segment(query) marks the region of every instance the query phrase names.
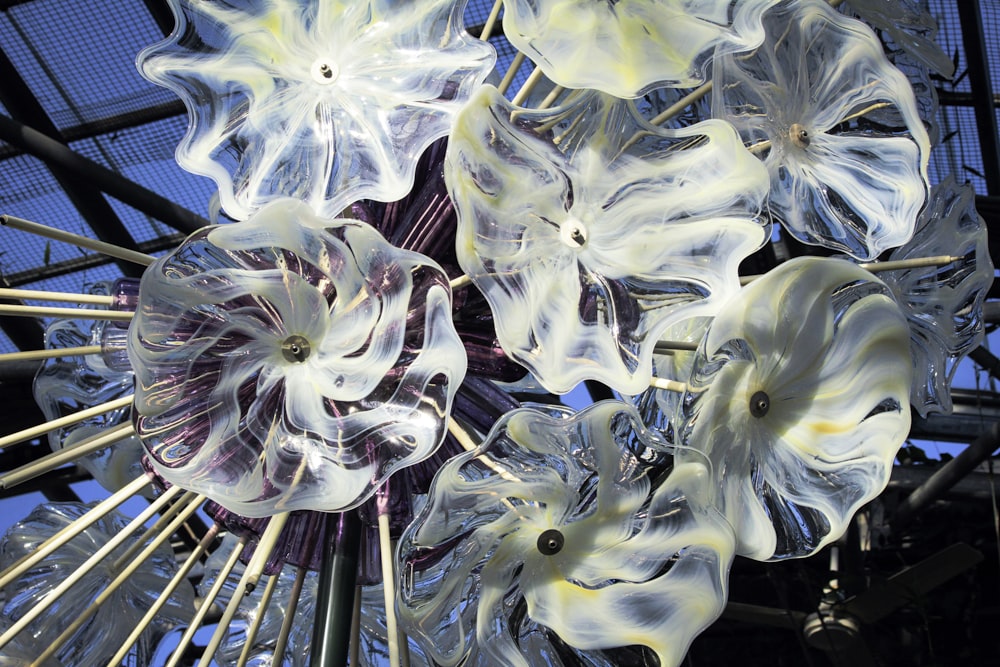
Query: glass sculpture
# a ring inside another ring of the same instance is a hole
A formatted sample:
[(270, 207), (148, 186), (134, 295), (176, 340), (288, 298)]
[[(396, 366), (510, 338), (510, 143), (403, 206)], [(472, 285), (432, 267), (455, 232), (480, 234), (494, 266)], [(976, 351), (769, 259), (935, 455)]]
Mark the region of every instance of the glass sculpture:
[[(766, 173), (727, 124), (709, 120), (684, 130), (664, 131), (643, 121), (629, 103), (592, 93), (572, 106), (537, 113), (515, 108), (491, 87), (481, 89), (457, 119), (444, 170), (458, 216), (457, 254), (462, 268), (490, 302), (499, 341), (506, 353), (527, 367), (547, 390), (564, 394), (584, 379), (596, 379), (622, 392), (638, 393), (649, 384), (653, 346), (664, 328), (684, 317), (713, 314), (719, 303), (739, 288), (737, 265), (766, 241), (766, 229), (755, 216), (768, 186)], [(565, 119), (570, 128), (555, 135), (540, 129)]]
[(932, 266), (914, 267), (883, 272), (879, 275), (893, 291), (910, 324), (914, 374), (910, 402), (922, 417), (932, 412), (949, 413), (952, 409), (950, 386), (959, 361), (979, 345), (983, 337), (983, 301), (995, 275), (987, 241), (986, 225), (975, 209), (972, 187), (958, 185), (951, 176), (934, 188), (928, 207), (922, 212), (917, 232), (909, 243), (892, 251), (889, 261), (911, 260), (930, 257), (952, 257), (956, 259)]
[[(133, 391), (134, 377), (130, 370), (123, 371), (108, 367), (102, 355), (69, 354), (45, 360), (35, 375), (33, 393), (36, 402), (47, 419), (54, 420), (130, 395)], [(144, 450), (137, 437), (128, 436), (78, 461), (106, 490), (115, 491), (141, 473)], [(102, 344), (105, 330), (117, 328), (102, 320), (53, 320), (46, 329), (45, 340), (46, 349), (63, 349)], [(48, 435), (49, 444), (54, 452), (101, 434), (104, 430), (129, 421), (130, 409), (126, 406), (53, 430)], [(89, 294), (110, 294), (112, 284), (99, 283), (89, 290)]]
[(585, 664), (616, 665), (613, 652), (602, 657), (601, 650), (638, 645), (648, 647), (664, 665), (678, 665), (693, 637), (722, 613), (734, 543), (733, 530), (711, 502), (711, 477), (705, 462), (678, 465), (665, 480), (653, 481), (644, 465), (622, 445), (635, 433), (656, 448), (634, 409), (622, 402), (606, 401), (577, 412), (526, 408), (512, 411), (499, 420), (478, 449), (451, 459), (437, 474), (426, 505), (401, 538), (398, 555), (401, 580), (399, 613), (407, 633), (420, 641), (430, 659), (443, 665), (498, 665), (563, 664), (574, 655)]
[(242, 221), (267, 202), (286, 196), (299, 197), (324, 217), (336, 217), (353, 202), (366, 197), (388, 202), (404, 196), (411, 187), (417, 158), (434, 140), (447, 135), (454, 114), (494, 66), (493, 49), (465, 33), (462, 19), (465, 3), (448, 0), (264, 0), (260, 2), (170, 0), (178, 25), (170, 37), (139, 54), (140, 69), (149, 79), (174, 91), (186, 104), (194, 120), (176, 155), (179, 163), (190, 171), (210, 177), (218, 183), (222, 209), (231, 217)]
[[(821, 0), (800, 0), (782, 3), (764, 16), (765, 42), (749, 56), (723, 56), (715, 60), (713, 114), (732, 122), (751, 149), (761, 154), (771, 176), (770, 209), (787, 231), (800, 241), (846, 252), (862, 260), (875, 259), (882, 251), (906, 243), (914, 231), (916, 218), (927, 197), (927, 164), (930, 146), (909, 82), (885, 57), (881, 43), (864, 23), (841, 15)], [(869, 123), (866, 115), (880, 110), (879, 123)], [(895, 111), (893, 123), (886, 125), (886, 108)]]
[[(182, 97), (191, 122), (176, 154), (182, 167), (215, 180), (222, 212), (237, 222), (206, 227), (148, 266), (141, 280), (113, 285), (107, 311), (132, 321), (52, 324), (45, 343), (50, 349), (100, 345), (100, 352), (46, 360), (34, 389), (49, 418), (135, 392), (131, 415), (121, 408), (48, 434), (54, 449), (131, 418), (144, 458), (82, 460), (109, 488), (190, 490), (169, 512), (202, 509), (213, 525), (193, 552), (190, 568), (209, 550), (207, 587), (237, 538), (249, 545), (222, 588), (222, 603), (239, 594), (239, 574), (260, 565), (261, 585), (241, 600), (211, 662), (237, 664), (253, 620), (261, 619), (246, 665), (308, 664), (315, 646), (310, 617), (332, 601), (361, 600), (353, 641), (360, 664), (424, 665), (680, 665), (695, 636), (716, 620), (727, 603), (729, 569), (735, 555), (770, 560), (809, 556), (841, 536), (857, 511), (881, 491), (910, 425), (910, 403), (922, 415), (951, 409), (949, 386), (956, 364), (981, 340), (983, 297), (994, 276), (984, 232), (969, 190), (948, 179), (930, 190), (926, 167), (936, 128), (933, 72), (949, 69), (916, 0), (628, 0), (501, 0), (474, 37), (466, 32), (466, 0), (169, 0), (178, 27), (138, 58), (144, 75)], [(106, 615), (82, 626), (50, 663), (83, 665), (117, 647), (174, 570), (168, 550), (130, 577)], [(103, 519), (3, 593), (5, 626), (47, 599), (54, 578), (79, 565), (122, 526), (117, 516)], [(0, 631), (0, 667), (13, 666), (73, 620), (116, 572), (118, 554), (40, 617), (38, 633)], [(6, 565), (82, 515), (82, 506), (41, 507), (8, 534), (0, 559)], [(191, 619), (191, 592), (186, 589), (131, 651), (140, 664), (163, 629)], [(304, 584), (285, 656), (271, 657), (297, 575)], [(766, 244), (787, 234), (830, 257), (779, 258)], [(583, 383), (595, 398), (579, 410), (557, 404)], [(494, 70), (496, 44), (521, 49), (506, 73)], [(519, 89), (511, 87), (523, 55), (538, 63)], [(265, 581), (275, 582), (277, 602), (257, 615)], [(360, 561), (323, 587), (323, 577), (350, 555)], [(491, 36), (501, 11), (505, 34)]]
[(452, 326), (450, 293), (445, 273), (429, 258), (391, 247), (370, 226), (349, 220), (323, 221), (300, 201), (274, 201), (244, 224), (205, 228), (148, 269), (142, 280), (138, 311), (130, 329), (129, 355), (136, 372), (135, 425), (156, 470), (168, 481), (203, 493), (230, 510), (253, 518), (295, 509), (342, 510), (363, 503), (393, 471), (429, 457), (441, 442), (451, 401), (465, 371), (464, 349)]
[(862, 269), (844, 260), (808, 257), (791, 260), (751, 283), (727, 305), (713, 321), (699, 349), (683, 402), (676, 461), (710, 459), (717, 486), (716, 502), (737, 532), (738, 554), (757, 559), (774, 559), (809, 555), (841, 535), (856, 509), (885, 489), (896, 452), (908, 434), (910, 423), (909, 397), (912, 368), (909, 352), (909, 331), (904, 317), (886, 285)]
[(634, 0), (627, 2), (591, 2), (587, 0), (504, 0), (504, 31), (511, 44), (534, 60), (550, 79), (560, 85), (579, 89), (592, 88), (623, 98), (637, 97), (659, 86), (692, 86), (704, 81), (707, 60), (714, 54), (749, 51), (763, 40), (760, 15), (779, 0)]

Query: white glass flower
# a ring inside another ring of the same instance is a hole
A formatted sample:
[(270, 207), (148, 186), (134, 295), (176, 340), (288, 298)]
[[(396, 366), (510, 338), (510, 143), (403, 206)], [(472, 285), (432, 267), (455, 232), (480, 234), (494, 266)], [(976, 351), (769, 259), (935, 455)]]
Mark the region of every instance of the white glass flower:
[(933, 189), (931, 202), (922, 214), (920, 226), (911, 241), (891, 254), (888, 260), (902, 260), (941, 256), (953, 256), (961, 259), (938, 266), (880, 272), (879, 276), (893, 290), (909, 322), (915, 379), (911, 394), (911, 404), (923, 417), (932, 412), (950, 413), (952, 408), (950, 386), (959, 362), (980, 343), (983, 337), (983, 302), (994, 279), (994, 270), (989, 251), (986, 225), (975, 209), (974, 191), (969, 185), (960, 185), (951, 176)]
[(662, 330), (678, 319), (712, 313), (719, 303), (738, 289), (737, 264), (766, 241), (766, 229), (754, 218), (767, 187), (767, 173), (725, 122), (709, 121), (681, 130), (660, 130), (639, 118), (632, 104), (589, 92), (578, 103), (551, 111), (533, 112), (513, 107), (493, 88), (486, 86), (477, 94), (456, 121), (445, 165), (447, 184), (458, 214), (457, 252), (460, 265), (490, 302), (499, 341), (506, 353), (532, 371), (548, 390), (564, 394), (585, 379), (594, 378), (624, 393), (639, 393), (649, 384), (653, 346)]
[(395, 470), (430, 457), (444, 437), (446, 416), (465, 371), (465, 353), (452, 324), (449, 281), (439, 266), (420, 254), (391, 247), (372, 227), (352, 220), (320, 220), (301, 202), (286, 200), (266, 206), (248, 222), (202, 229), (148, 269), (142, 279), (137, 312), (130, 329), (129, 355), (136, 373), (135, 424), (157, 472), (173, 484), (203, 493), (230, 511), (254, 518), (296, 509), (335, 511), (359, 505)]
[(707, 455), (713, 466), (719, 504), (736, 530), (739, 554), (761, 560), (809, 555), (840, 536), (855, 511), (885, 488), (896, 452), (908, 434), (910, 423), (909, 399), (911, 370), (908, 326), (888, 287), (849, 261), (810, 257), (790, 260), (749, 285), (718, 314), (701, 345), (684, 400), (683, 419), (678, 428), (681, 446), (675, 455), (678, 462)]
[(647, 647), (664, 666), (679, 664), (693, 638), (721, 614), (735, 539), (731, 528), (709, 501), (711, 480), (705, 463), (684, 463), (658, 484), (624, 444), (636, 431), (650, 445), (656, 446), (630, 405), (608, 400), (574, 414), (525, 408), (512, 411), (498, 421), (480, 448), (451, 459), (435, 477), (426, 506), (402, 536), (398, 552), (401, 582), (398, 609), (405, 632), (422, 644), (430, 660), (443, 665), (509, 665), (513, 667), (547, 664), (615, 665), (616, 647)]
[(505, 0), (504, 33), (512, 44), (538, 64), (551, 80), (568, 88), (593, 88), (623, 98), (636, 97), (659, 85), (690, 86), (703, 82), (706, 61), (714, 53), (740, 52), (754, 48), (762, 41), (761, 14), (779, 0), (643, 0), (597, 2), (590, 0)]
[[(803, 242), (838, 249), (865, 261), (909, 241), (928, 190), (926, 171), (930, 145), (907, 78), (886, 59), (878, 39), (864, 23), (839, 14), (821, 0), (788, 1), (764, 14), (765, 41), (757, 50), (747, 56), (722, 56), (715, 61), (712, 113), (733, 123), (753, 149), (762, 153), (772, 179), (769, 209), (795, 238)], [(877, 111), (877, 122), (866, 116)]]
[(192, 123), (177, 152), (178, 163), (189, 171), (211, 177), (219, 185), (222, 208), (233, 218), (244, 219), (265, 203), (285, 195), (305, 200), (320, 214), (334, 218), (356, 199), (368, 198), (389, 201), (401, 198), (411, 186), (417, 158), (431, 142), (447, 134), (455, 112), (491, 70), (496, 56), (491, 46), (466, 34), (462, 21), (464, 0), (228, 0), (224, 2), (170, 0), (179, 24), (168, 39), (141, 52), (138, 63), (146, 77), (173, 90), (186, 102)]

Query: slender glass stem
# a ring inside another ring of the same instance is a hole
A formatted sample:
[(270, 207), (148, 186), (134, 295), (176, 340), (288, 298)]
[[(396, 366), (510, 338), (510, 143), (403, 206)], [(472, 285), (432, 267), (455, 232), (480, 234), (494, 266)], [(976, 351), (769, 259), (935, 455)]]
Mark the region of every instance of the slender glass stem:
[(48, 455), (42, 457), (30, 463), (20, 467), (0, 477), (0, 489), (8, 489), (60, 467), (65, 464), (106, 448), (112, 444), (135, 433), (133, 426), (129, 424), (124, 424)]
[(186, 580), (188, 575), (207, 550), (219, 532), (218, 525), (213, 524), (202, 538), (174, 576), (158, 596), (156, 601), (146, 613), (112, 659), (108, 663), (106, 667), (119, 667), (126, 657), (132, 647), (181, 583)]
[(237, 543), (219, 572), (211, 588), (205, 595), (167, 664), (166, 667), (177, 667), (186, 652), (188, 647), (214, 603), (225, 582), (237, 563), (246, 543), (246, 537), (240, 537)]
[(155, 261), (155, 257), (147, 254), (50, 227), (9, 215), (0, 215), (0, 224), (48, 238), (95, 251), (105, 255), (144, 266), (150, 265)]
[(6, 362), (29, 361), (41, 360), (53, 358), (80, 356), (94, 354), (100, 354), (102, 350), (101, 345), (94, 345), (92, 346), (82, 346), (53, 349), (35, 350), (0, 354), (0, 364)]
[(286, 613), (282, 623), (276, 643), (274, 653), (274, 663), (281, 664), (287, 646), (291, 630), (294, 624), (296, 612), (299, 602), (305, 579), (308, 570), (302, 566), (296, 569), (296, 576), (291, 589), (286, 607)]
[(17, 299), (40, 300), (56, 302), (67, 302), (88, 305), (96, 305), (110, 307), (114, 304), (113, 296), (103, 295), (75, 293), (6, 288), (0, 288), (0, 299)]
[(253, 555), (243, 573), (235, 591), (225, 609), (210, 640), (204, 650), (199, 663), (203, 667), (208, 667), (219, 646), (226, 635), (238, 609), (244, 598), (254, 590), (262, 574), (269, 557), (290, 515), (286, 512), (272, 517), (260, 538)]
[(129, 407), (134, 398), (132, 394), (59, 418), (41, 424), (0, 438), (0, 448), (4, 448), (12, 444), (31, 439), (53, 430), (78, 423), (87, 419), (119, 409)]
[(389, 663), (389, 667), (400, 667), (400, 661), (399, 639), (396, 620), (393, 560), (391, 545), (390, 521), (387, 504), (384, 512), (381, 507), (378, 516), (378, 528), (385, 609)]
[[(261, 625), (270, 605), (273, 595), (280, 577), (280, 573), (270, 576), (267, 584), (262, 592), (262, 596), (256, 609), (253, 620), (247, 630), (245, 641), (243, 648), (237, 662), (237, 667), (245, 667), (255, 644), (257, 635)], [(276, 664), (281, 664), (280, 660), (275, 660)], [(274, 656), (278, 656), (277, 651)]]
[(0, 315), (28, 317), (44, 317), (85, 320), (97, 320), (130, 321), (134, 313), (127, 311), (117, 311), (100, 309), (78, 308), (67, 308), (0, 304)]

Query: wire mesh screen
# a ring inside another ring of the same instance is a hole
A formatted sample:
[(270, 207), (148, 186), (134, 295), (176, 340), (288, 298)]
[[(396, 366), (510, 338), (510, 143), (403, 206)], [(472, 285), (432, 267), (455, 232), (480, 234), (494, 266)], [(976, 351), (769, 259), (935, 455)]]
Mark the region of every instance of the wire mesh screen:
[(0, 18), (0, 40), (6, 53), (57, 127), (63, 131), (75, 126), (103, 122), (110, 118), (141, 111), (150, 107), (175, 101), (170, 93), (144, 80), (135, 68), (134, 61), (139, 50), (163, 37), (142, 3), (124, 0), (109, 0), (93, 3), (62, 2), (58, 0), (35, 0), (9, 8)]

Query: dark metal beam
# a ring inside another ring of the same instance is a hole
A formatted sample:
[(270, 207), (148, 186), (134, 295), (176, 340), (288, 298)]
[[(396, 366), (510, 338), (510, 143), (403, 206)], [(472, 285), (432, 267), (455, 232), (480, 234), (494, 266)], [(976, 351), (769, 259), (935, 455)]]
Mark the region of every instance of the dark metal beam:
[(1000, 133), (998, 129), (986, 44), (982, 23), (982, 12), (980, 0), (957, 0), (955, 4), (959, 15), (971, 88), (976, 97), (976, 103), (974, 107), (984, 168), (984, 177), (989, 195), (1000, 195)]
[(926, 482), (916, 489), (900, 503), (890, 521), (890, 525), (893, 531), (899, 531), (906, 527), (916, 516), (919, 511), (947, 492), (984, 461), (1000, 447), (1000, 423), (993, 423), (979, 437), (953, 459), (939, 468)]
[(159, 220), (185, 234), (189, 234), (196, 230), (209, 224), (208, 220), (149, 190), (123, 177), (119, 174), (73, 151), (62, 143), (51, 139), (33, 129), (0, 114), (0, 138), (43, 160), (48, 164), (66, 169), (77, 178), (85, 180), (110, 195), (136, 209)]
[[(65, 128), (61, 131), (61, 136), (66, 144), (82, 140), (91, 139), (170, 118), (182, 115), (186, 115), (187, 111), (180, 99), (173, 101), (142, 109), (83, 123)], [(0, 161), (13, 158), (26, 153), (10, 144), (0, 147)]]
[[(86, 185), (88, 178), (84, 175), (67, 170), (63, 165), (46, 161), (48, 167), (70, 201), (100, 240), (135, 250), (135, 242), (114, 210), (100, 192)], [(45, 110), (4, 52), (0, 49), (0, 100), (12, 116), (4, 121), (8, 126), (7, 134), (13, 137), (25, 133), (13, 131), (16, 124), (28, 130), (27, 122), (31, 124), (31, 129), (52, 142), (60, 143), (61, 136)], [(118, 266), (125, 276), (140, 276), (142, 271), (127, 262), (117, 261)], [(5, 136), (5, 140), (15, 143), (12, 139)]]

